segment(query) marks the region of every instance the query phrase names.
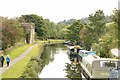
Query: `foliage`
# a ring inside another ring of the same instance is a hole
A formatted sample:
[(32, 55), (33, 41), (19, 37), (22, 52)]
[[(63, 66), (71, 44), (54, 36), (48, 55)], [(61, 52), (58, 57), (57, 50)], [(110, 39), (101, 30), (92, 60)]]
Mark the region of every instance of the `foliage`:
[[(20, 78), (21, 74), (22, 75), (26, 68), (28, 63), (32, 56), (33, 57), (38, 56), (42, 51), (42, 46), (43, 48), (42, 43), (41, 41), (40, 44), (39, 44), (33, 48), (33, 49), (26, 57), (19, 61), (9, 69), (1, 76), (4, 78)], [(17, 69), (17, 70), (16, 71), (16, 69)], [(11, 73), (12, 73), (12, 74), (11, 75)], [(13, 74), (14, 74), (14, 75), (13, 76)]]
[(33, 78), (34, 77), (35, 78), (36, 77), (37, 79), (39, 71), (43, 70), (41, 69), (43, 68), (37, 65), (40, 64), (41, 60), (38, 58), (31, 58), (30, 62), (28, 64), (26, 69), (22, 75), (21, 77), (24, 78)]
[[(55, 52), (52, 52), (52, 50), (55, 51), (55, 50), (53, 50), (54, 49), (56, 48), (56, 46), (54, 46), (55, 48), (53, 48), (53, 49), (51, 48), (51, 46), (48, 46), (49, 47), (43, 48), (44, 46), (43, 45), (40, 45), (40, 49), (38, 45), (37, 48), (35, 49), (30, 54), (32, 53), (33, 54), (34, 53), (34, 55), (36, 55), (36, 56), (33, 56), (33, 55), (31, 57), (30, 60), (24, 72), (22, 74), (21, 76), (22, 78), (37, 78), (38, 77), (38, 73), (40, 73), (45, 65), (49, 63), (49, 61), (53, 61)], [(60, 40), (50, 40), (50, 43), (52, 43), (52, 44), (56, 44), (56, 43), (62, 43), (63, 41)], [(47, 41), (45, 42), (46, 44), (49, 44), (49, 41)], [(40, 41), (40, 44), (42, 43), (45, 43)], [(39, 55), (36, 55), (36, 51), (37, 51), (37, 54), (39, 54)], [(48, 49), (46, 50), (46, 49)], [(52, 50), (51, 49), (52, 49)], [(43, 52), (44, 51), (44, 52)]]
[(115, 48), (119, 48), (119, 37), (118, 39), (119, 33), (119, 27), (117, 23), (120, 21), (117, 21), (119, 17), (118, 16), (117, 10), (116, 9), (113, 15), (111, 15), (111, 20), (112, 18), (113, 22), (107, 23), (105, 28), (104, 31), (104, 35), (100, 37), (102, 38), (99, 38), (99, 43), (95, 45), (95, 44), (92, 45), (94, 50), (96, 50), (98, 55), (101, 57), (105, 57), (108, 58), (113, 57), (110, 51), (111, 49)]
[(82, 29), (81, 27), (80, 34), (80, 46), (87, 50), (90, 50), (91, 48), (91, 46), (93, 42), (93, 38), (92, 34), (88, 28), (87, 29), (87, 25), (84, 25)]
[(76, 20), (78, 21), (73, 22), (73, 24), (69, 25), (71, 26), (67, 28), (68, 30), (67, 39), (74, 43), (79, 43), (80, 41), (80, 37), (79, 33), (80, 35), (80, 30), (83, 26), (83, 25), (80, 20)]
[(70, 20), (65, 20), (58, 22), (58, 24), (62, 24), (67, 25), (71, 24), (75, 21), (77, 20), (75, 19), (68, 19)]
[(52, 22), (48, 19), (43, 19), (42, 16), (40, 16), (33, 14), (29, 14), (31, 15), (22, 15), (20, 18), (25, 20), (25, 22), (31, 22), (35, 24), (35, 32), (36, 32), (38, 37), (40, 38), (38, 39), (54, 39), (58, 38), (56, 39), (60, 38), (59, 39), (64, 37), (60, 34), (62, 34), (61, 29), (64, 29), (62, 28), (66, 25), (61, 23), (56, 24), (53, 22)]
[(46, 33), (44, 37), (46, 39), (55, 39), (57, 36), (57, 32), (56, 28), (55, 23), (51, 22), (47, 19), (44, 20), (45, 24), (44, 22), (45, 25), (44, 25)]
[(14, 19), (7, 19), (3, 22), (2, 23), (2, 46), (3, 50), (4, 50), (10, 47), (10, 46), (14, 46), (15, 44), (16, 43), (22, 40), (23, 40), (24, 36), (23, 32), (23, 28), (21, 27), (21, 23), (18, 21)]
[(70, 79), (71, 80), (75, 80), (73, 79), (77, 80), (81, 80), (82, 78), (81, 71), (80, 67), (81, 68), (80, 64), (75, 64), (77, 65), (70, 63), (72, 64), (66, 63), (66, 69), (65, 70), (67, 74), (66, 77)]
[(35, 24), (35, 31), (39, 37), (39, 39), (43, 39), (44, 34), (45, 36), (44, 25), (44, 18), (43, 20), (42, 16), (39, 16), (35, 14), (32, 14), (28, 15), (22, 15), (20, 18), (25, 20), (26, 24), (27, 22), (31, 22)]
[(90, 22), (88, 28), (92, 34), (94, 38), (94, 40), (97, 44), (99, 42), (99, 38), (104, 34), (105, 24), (105, 18), (104, 14), (102, 10), (99, 10), (94, 13), (96, 14), (90, 14), (89, 16), (89, 20)]
[(114, 11), (113, 9), (113, 14), (111, 16), (112, 19), (115, 23), (115, 28), (117, 29), (116, 32), (116, 36), (118, 39), (118, 47), (120, 50), (120, 34), (119, 36), (120, 32), (120, 10), (115, 9)]

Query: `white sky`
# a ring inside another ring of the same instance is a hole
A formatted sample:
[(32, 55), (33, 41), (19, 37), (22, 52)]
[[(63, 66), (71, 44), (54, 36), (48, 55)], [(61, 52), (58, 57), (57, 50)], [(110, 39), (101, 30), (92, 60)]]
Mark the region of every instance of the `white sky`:
[(29, 14), (36, 14), (40, 16), (43, 16), (43, 18), (47, 18), (51, 20), (52, 21), (56, 22), (61, 21), (65, 19), (70, 19), (72, 18), (79, 19), (83, 17), (88, 17), (89, 15), (90, 14), (95, 12), (95, 11), (100, 9), (104, 11), (105, 15), (109, 15), (111, 14), (113, 9), (116, 8), (118, 9), (118, 1), (120, 0), (1, 0), (0, 3), (0, 16), (7, 17), (18, 17), (22, 15)]

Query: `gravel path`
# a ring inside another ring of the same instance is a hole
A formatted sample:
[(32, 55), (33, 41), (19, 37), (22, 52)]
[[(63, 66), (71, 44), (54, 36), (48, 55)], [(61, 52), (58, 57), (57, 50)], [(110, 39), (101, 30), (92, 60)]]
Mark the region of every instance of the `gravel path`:
[(18, 62), (19, 61), (26, 57), (30, 52), (33, 48), (34, 47), (38, 44), (36, 44), (30, 47), (23, 53), (19, 56), (13, 60), (11, 60), (10, 65), (8, 68), (7, 65), (5, 65), (2, 67), (0, 67), (0, 76), (8, 69)]

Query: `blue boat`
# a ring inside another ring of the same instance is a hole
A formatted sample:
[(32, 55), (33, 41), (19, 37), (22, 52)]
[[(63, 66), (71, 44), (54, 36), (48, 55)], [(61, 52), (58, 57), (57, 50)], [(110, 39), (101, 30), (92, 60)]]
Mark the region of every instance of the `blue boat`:
[(78, 60), (82, 62), (82, 58), (87, 56), (90, 55), (96, 55), (96, 52), (94, 51), (80, 50), (78, 54)]

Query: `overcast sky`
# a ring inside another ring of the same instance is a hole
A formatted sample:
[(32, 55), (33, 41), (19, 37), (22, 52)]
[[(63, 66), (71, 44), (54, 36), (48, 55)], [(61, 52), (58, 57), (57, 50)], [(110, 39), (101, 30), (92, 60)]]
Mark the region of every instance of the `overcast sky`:
[(99, 10), (99, 9), (104, 11), (105, 15), (109, 15), (111, 14), (113, 9), (116, 8), (118, 9), (118, 1), (120, 0), (1, 0), (0, 3), (0, 16), (7, 17), (18, 17), (22, 15), (29, 14), (36, 14), (40, 16), (43, 16), (43, 18), (47, 18), (51, 20), (52, 21), (56, 22), (61, 21), (65, 19), (70, 19), (72, 18), (79, 19), (84, 17), (88, 17), (89, 15), (89, 14), (93, 13), (97, 10)]

